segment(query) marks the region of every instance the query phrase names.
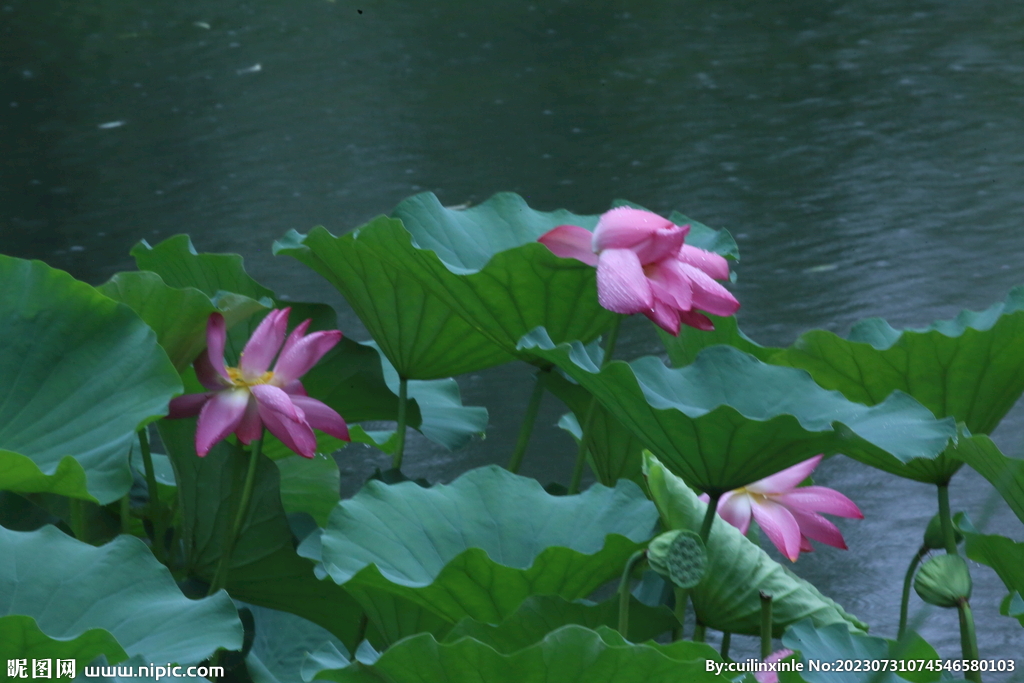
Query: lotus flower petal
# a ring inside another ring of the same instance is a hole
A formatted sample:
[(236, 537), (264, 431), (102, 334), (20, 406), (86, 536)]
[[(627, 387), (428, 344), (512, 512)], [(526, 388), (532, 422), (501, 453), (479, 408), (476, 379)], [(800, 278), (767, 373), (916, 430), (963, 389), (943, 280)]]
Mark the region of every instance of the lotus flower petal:
[(294, 395), (290, 397), (295, 405), (303, 411), (307, 423), (313, 428), (345, 441), (350, 441), (347, 425), (342, 417), (335, 411), (325, 404), (315, 399), (299, 395)]
[(825, 518), (815, 513), (796, 509), (788, 508), (799, 526), (801, 532), (804, 537), (838, 548), (846, 550), (847, 546), (839, 529), (831, 522)]
[(253, 333), (242, 352), (239, 362), (239, 368), (246, 379), (253, 382), (269, 369), (270, 365), (284, 341), (287, 328), (287, 320), (290, 308), (278, 310), (273, 310), (266, 316)]
[(809, 477), (822, 459), (823, 455), (818, 455), (746, 486), (746, 490), (756, 493), (765, 494), (776, 494), (787, 493)]
[(679, 261), (697, 268), (715, 280), (727, 280), (729, 276), (729, 268), (728, 261), (721, 255), (688, 245), (683, 245), (677, 257)]
[(721, 495), (717, 510), (718, 514), (727, 522), (738, 529), (745, 535), (748, 531), (752, 513), (750, 496), (744, 495), (736, 495), (734, 491)]
[(647, 311), (652, 308), (654, 299), (650, 286), (636, 253), (628, 249), (610, 249), (602, 252), (599, 257), (597, 269), (598, 302), (605, 308), (614, 312), (628, 314)]
[(786, 557), (795, 562), (799, 556), (801, 541), (801, 533), (799, 525), (791, 512), (782, 505), (770, 500), (764, 500), (751, 503), (753, 517), (765, 534), (772, 542)]
[(296, 409), (291, 396), (278, 387), (270, 385), (255, 385), (250, 387), (250, 391), (260, 405), (281, 414), (285, 418), (294, 421), (299, 421), (303, 419), (301, 411)]
[(321, 358), (341, 340), (342, 332), (335, 330), (314, 333), (297, 340), (287, 349), (287, 353), (283, 352), (275, 366), (274, 373), (276, 381), (286, 384), (300, 377), (310, 370)]
[(175, 419), (195, 416), (199, 414), (202, 408), (212, 395), (211, 393), (199, 393), (180, 396), (170, 400), (168, 418)]
[(225, 380), (229, 379), (224, 363), (224, 350), (226, 339), (226, 324), (223, 315), (215, 312), (210, 315), (207, 325), (207, 361), (216, 374)]
[(196, 445), (197, 455), (204, 457), (214, 445), (236, 429), (243, 418), (250, 396), (249, 392), (244, 389), (231, 389), (215, 393), (207, 402), (200, 411), (196, 434)]
[(597, 266), (598, 257), (591, 248), (593, 233), (581, 227), (569, 225), (561, 225), (542, 235), (538, 240), (557, 256), (564, 258), (573, 258), (592, 266)]
[(846, 496), (830, 488), (819, 486), (798, 487), (789, 492), (776, 496), (777, 500), (791, 509), (800, 509), (808, 512), (832, 514), (840, 517), (849, 518), (863, 519), (863, 514), (857, 505)]
[(592, 245), (594, 251), (599, 253), (608, 249), (631, 249), (650, 240), (658, 233), (670, 233), (674, 228), (681, 232), (684, 239), (688, 230), (675, 225), (669, 220), (649, 211), (627, 207), (618, 207), (607, 212), (601, 216), (594, 231)]
[(268, 430), (290, 449), (303, 457), (311, 458), (315, 456), (316, 448), (316, 437), (308, 423), (304, 421), (294, 421), (284, 416), (263, 403), (259, 403), (259, 411), (260, 417)]
[(652, 308), (644, 313), (650, 320), (670, 334), (674, 336), (678, 336), (680, 328), (680, 311), (668, 304), (656, 299)]
[(692, 284), (693, 292), (693, 307), (703, 310), (716, 315), (727, 316), (733, 315), (739, 309), (739, 303), (728, 290), (700, 269), (686, 264), (680, 264)]

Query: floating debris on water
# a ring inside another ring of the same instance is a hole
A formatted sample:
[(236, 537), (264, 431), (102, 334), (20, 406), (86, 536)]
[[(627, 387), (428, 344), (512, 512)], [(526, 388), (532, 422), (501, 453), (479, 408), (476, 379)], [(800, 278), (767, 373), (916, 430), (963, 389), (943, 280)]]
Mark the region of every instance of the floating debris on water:
[(193, 22), (193, 25), (200, 28), (208, 30), (212, 29), (211, 28), (210, 24), (204, 21), (195, 21), (197, 22)]
[(98, 124), (98, 128), (102, 130), (112, 129), (120, 127), (125, 125), (127, 121), (121, 120), (117, 120)]
[(825, 264), (809, 267), (804, 270), (805, 273), (817, 273), (833, 271), (838, 269), (838, 264), (832, 263), (830, 264)]
[(85, 246), (76, 245), (74, 245), (70, 247), (70, 251), (73, 252), (81, 252), (85, 250)]
[(236, 74), (240, 75), (259, 72), (263, 69), (262, 68), (260, 63), (257, 63), (252, 66), (247, 68), (241, 69), (236, 70)]

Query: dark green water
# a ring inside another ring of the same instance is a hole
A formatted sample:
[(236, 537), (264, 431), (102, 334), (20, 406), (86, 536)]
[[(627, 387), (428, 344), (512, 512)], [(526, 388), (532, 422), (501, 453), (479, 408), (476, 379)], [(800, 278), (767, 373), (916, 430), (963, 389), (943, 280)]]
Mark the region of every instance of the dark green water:
[[(477, 202), (502, 189), (520, 192), (537, 208), (597, 213), (619, 196), (664, 212), (675, 208), (737, 236), (743, 256), (736, 288), (743, 327), (758, 341), (782, 345), (812, 326), (844, 331), (861, 317), (880, 315), (896, 326), (922, 326), (965, 308), (984, 308), (1024, 281), (1024, 4), (1001, 2), (683, 2), (424, 3), (359, 1), (231, 2), (0, 0), (0, 252), (42, 259), (94, 284), (133, 266), (126, 253), (135, 242), (189, 232), (199, 250), (241, 252), (255, 278), (289, 296), (345, 305), (318, 277), (269, 254), (273, 238), (318, 224), (343, 233), (418, 191), (434, 190), (446, 204)], [(844, 490), (870, 519), (841, 524), (852, 551), (819, 550), (794, 568), (887, 636), (895, 632), (900, 578), (934, 504), (932, 491), (835, 458), (821, 466), (819, 482)], [(414, 438), (407, 458), (409, 474), (443, 480), (485, 462), (504, 463), (530, 389), (525, 368), (510, 366), (460, 379), (466, 402), (491, 409), (488, 439), (452, 455)], [(988, 569), (976, 568), (975, 605), (982, 657), (1020, 657), (1024, 644), (1021, 629), (995, 609), (1005, 590)], [(564, 409), (548, 400), (524, 470), (544, 480), (568, 480), (572, 442), (552, 425)], [(955, 614), (935, 611), (921, 629), (946, 657), (959, 656)], [(988, 494), (980, 479), (964, 473), (954, 479), (952, 504), (982, 519)], [(622, 357), (659, 352), (655, 337), (642, 321), (632, 321), (620, 343)], [(994, 436), (1007, 453), (1019, 455), (1024, 444), (1024, 411), (1017, 409)], [(355, 447), (341, 456), (351, 487), (383, 460)], [(989, 519), (987, 529), (1022, 538), (1019, 521), (1003, 509)], [(355, 317), (343, 310), (341, 328), (355, 339), (367, 338)]]

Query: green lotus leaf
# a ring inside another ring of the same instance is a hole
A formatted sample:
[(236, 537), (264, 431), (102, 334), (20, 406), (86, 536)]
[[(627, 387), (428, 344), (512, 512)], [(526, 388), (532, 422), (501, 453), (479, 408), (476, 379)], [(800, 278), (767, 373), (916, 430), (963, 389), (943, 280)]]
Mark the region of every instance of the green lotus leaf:
[[(34, 619), (40, 632), (56, 640), (73, 640), (99, 629), (107, 631), (128, 656), (143, 655), (153, 662), (198, 663), (220, 648), (235, 649), (242, 645), (242, 628), (233, 604), (222, 594), (194, 602), (182, 595), (167, 569), (157, 562), (147, 547), (135, 537), (121, 536), (104, 546), (95, 547), (79, 542), (49, 525), (33, 532), (15, 532), (0, 528), (0, 616), (23, 615)], [(102, 653), (117, 655), (109, 651), (109, 641), (98, 639), (94, 652), (80, 652), (84, 663)]]
[(627, 558), (650, 537), (657, 516), (654, 508), (634, 483), (622, 481), (613, 489), (596, 485), (580, 496), (560, 497), (548, 495), (535, 480), (519, 477), (497, 467), (491, 466), (467, 472), (451, 484), (424, 488), (410, 481), (390, 486), (372, 480), (353, 498), (339, 503), (321, 537), (309, 537), (301, 544), (300, 554), (322, 561), (317, 570), (342, 585), (359, 601), (388, 644), (423, 629), (440, 637), (463, 617), (495, 624), (512, 613), (529, 595), (548, 594), (571, 600), (582, 598), (620, 573)]
[[(20, 659), (27, 659), (29, 668), (33, 659), (46, 659), (75, 660), (77, 672), (83, 664), (91, 661), (101, 654), (113, 661), (121, 661), (128, 659), (128, 655), (109, 631), (101, 628), (88, 629), (76, 637), (59, 639), (50, 637), (41, 630), (33, 617), (22, 615), (7, 615), (0, 618), (0, 661)], [(56, 663), (51, 661), (51, 674), (56, 676)], [(28, 672), (31, 676), (31, 667)]]
[[(793, 346), (774, 355), (770, 362), (806, 369), (824, 388), (838, 390), (851, 400), (870, 405), (881, 403), (896, 389), (911, 395), (940, 418), (951, 417), (965, 425), (972, 434), (989, 434), (1024, 392), (1024, 310), (1024, 287), (1017, 287), (1010, 292), (1006, 300), (982, 312), (964, 311), (954, 320), (939, 321), (925, 329), (896, 330), (880, 319), (867, 319), (854, 326), (847, 340), (821, 329), (803, 334)], [(959, 467), (961, 461), (945, 455), (933, 462), (895, 463), (891, 461), (868, 463), (900, 476), (928, 483), (946, 483)]]
[(595, 631), (573, 624), (552, 632), (534, 645), (510, 654), (504, 654), (483, 643), (468, 637), (449, 643), (440, 643), (430, 634), (415, 635), (390, 648), (372, 665), (354, 663), (343, 669), (323, 670), (316, 674), (315, 680), (330, 680), (348, 683), (377, 683), (383, 680), (407, 683), (464, 683), (469, 680), (485, 683), (666, 683), (716, 681), (724, 683), (730, 679), (707, 672), (704, 658), (693, 660), (694, 644), (683, 641), (665, 645), (651, 643), (633, 644), (625, 641), (614, 631), (603, 626)]
[(1024, 523), (1024, 460), (1006, 457), (986, 435), (967, 436), (961, 435), (955, 448), (948, 450), (950, 456), (966, 463), (984, 477), (1000, 492), (1004, 499), (1020, 520)]
[[(277, 465), (263, 456), (258, 463), (250, 508), (232, 557), (227, 589), (233, 598), (249, 603), (298, 615), (328, 630), (348, 646), (355, 646), (361, 609), (339, 586), (316, 580), (311, 563), (296, 554), (292, 535), (283, 506)], [(159, 430), (172, 462), (179, 485), (182, 543), (185, 551), (187, 575), (209, 582), (212, 578), (223, 549), (229, 526), (234, 520), (248, 464), (248, 455), (229, 442), (221, 442), (204, 458), (196, 457), (194, 445), (195, 418), (160, 422)]]
[(907, 462), (915, 458), (934, 458), (956, 433), (952, 419), (937, 421), (929, 411), (904, 394), (896, 393), (879, 406), (869, 407), (848, 401), (838, 392), (823, 390), (802, 371), (764, 364), (749, 354), (725, 345), (706, 348), (692, 365), (670, 370), (657, 358), (645, 357), (628, 364), (615, 360), (600, 369), (580, 343), (555, 345), (542, 328), (524, 336), (520, 345), (555, 365), (598, 398), (604, 407), (642, 440), (674, 472), (704, 491), (720, 494), (765, 477), (820, 453), (841, 453), (869, 463)]
[[(618, 624), (618, 596), (600, 603), (570, 602), (557, 596), (543, 595), (528, 598), (510, 615), (499, 624), (493, 625), (470, 619), (461, 620), (445, 637), (444, 642), (454, 642), (464, 637), (471, 637), (490, 646), (504, 654), (510, 654), (539, 642), (549, 633), (565, 625), (574, 624), (593, 629), (602, 626), (613, 628)], [(628, 641), (639, 642), (651, 640), (677, 626), (678, 622), (671, 610), (664, 606), (654, 607), (646, 605), (631, 597), (629, 631)], [(690, 643), (695, 651), (689, 659), (716, 658), (718, 653), (705, 644)]]
[(330, 513), (340, 500), (340, 473), (336, 461), (331, 457), (320, 454), (311, 459), (293, 454), (274, 462), (279, 470), (281, 502), (286, 513), (304, 512), (312, 516), (320, 527), (325, 525)]
[(988, 535), (969, 532), (963, 529), (966, 540), (966, 553), (968, 558), (985, 565), (993, 569), (1011, 593), (1004, 602), (1002, 613), (1019, 619), (1024, 626), (1024, 616), (1014, 615), (1008, 608), (1013, 602), (1013, 593), (1024, 594), (1024, 544), (999, 535)]
[(317, 651), (328, 643), (338, 652), (346, 652), (345, 646), (329, 632), (311, 622), (289, 613), (253, 606), (249, 606), (255, 621), (255, 636), (250, 650), (245, 659), (246, 668), (253, 683), (295, 683), (300, 680), (303, 664), (309, 653)]
[[(801, 579), (770, 558), (760, 547), (750, 541), (737, 529), (716, 517), (707, 544), (707, 564), (704, 578), (690, 593), (698, 617), (705, 626), (724, 631), (754, 635), (760, 634), (761, 592), (772, 596), (772, 608), (775, 637), (781, 636), (786, 627), (808, 617), (817, 628), (837, 623), (850, 630), (865, 630), (867, 626), (846, 612), (836, 603), (823, 595), (810, 583)], [(699, 531), (708, 506), (681, 479), (675, 476), (653, 455), (646, 452), (644, 470), (650, 492), (666, 528)]]
[[(812, 683), (897, 683), (902, 678), (892, 671), (881, 672), (863, 671), (809, 671), (808, 659), (831, 664), (839, 661), (878, 660), (939, 660), (934, 648), (914, 633), (907, 642), (898, 642), (851, 632), (839, 625), (816, 626), (809, 620), (804, 620), (788, 628), (782, 640), (784, 647), (800, 652), (805, 671), (790, 680), (800, 680)], [(903, 673), (904, 679), (922, 683), (941, 680), (940, 672)]]
[(142, 271), (118, 273), (98, 288), (103, 294), (130, 307), (156, 332), (158, 343), (162, 346), (177, 370), (182, 372), (206, 347), (206, 332), (209, 315), (218, 311), (224, 315), (228, 329), (259, 312), (268, 310), (271, 302), (267, 300), (260, 301), (238, 294), (224, 293), (216, 297), (216, 303), (207, 295), (192, 287), (179, 289), (166, 285), (157, 273)]
[(136, 429), (166, 413), (170, 398), (181, 392), (181, 384), (166, 354), (157, 344), (156, 335), (128, 307), (112, 301), (92, 287), (42, 263), (0, 256), (0, 385), (5, 388), (0, 400), (0, 488), (24, 493), (49, 492), (106, 504), (122, 497), (130, 488), (132, 479), (127, 457)]
[(657, 327), (657, 332), (665, 347), (673, 367), (681, 367), (691, 364), (703, 349), (716, 345), (727, 345), (735, 347), (767, 363), (772, 362), (771, 358), (780, 349), (760, 345), (749, 338), (739, 329), (736, 317), (721, 317), (707, 314), (714, 324), (714, 331), (704, 331), (683, 325), (678, 336), (672, 336)]
[(1000, 607), (1000, 614), (1017, 619), (1024, 627), (1024, 598), (1021, 597), (1021, 593), (1015, 591), (1007, 595), (1004, 599)]

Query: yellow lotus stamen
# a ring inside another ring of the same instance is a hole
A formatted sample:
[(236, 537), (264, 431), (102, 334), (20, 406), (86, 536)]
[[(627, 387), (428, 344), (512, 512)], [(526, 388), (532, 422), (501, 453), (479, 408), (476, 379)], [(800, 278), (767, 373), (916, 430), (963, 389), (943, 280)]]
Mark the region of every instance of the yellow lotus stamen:
[(226, 370), (232, 384), (236, 387), (243, 388), (258, 385), (270, 384), (274, 376), (273, 371), (266, 371), (255, 379), (247, 380), (240, 369), (236, 367), (227, 367)]

